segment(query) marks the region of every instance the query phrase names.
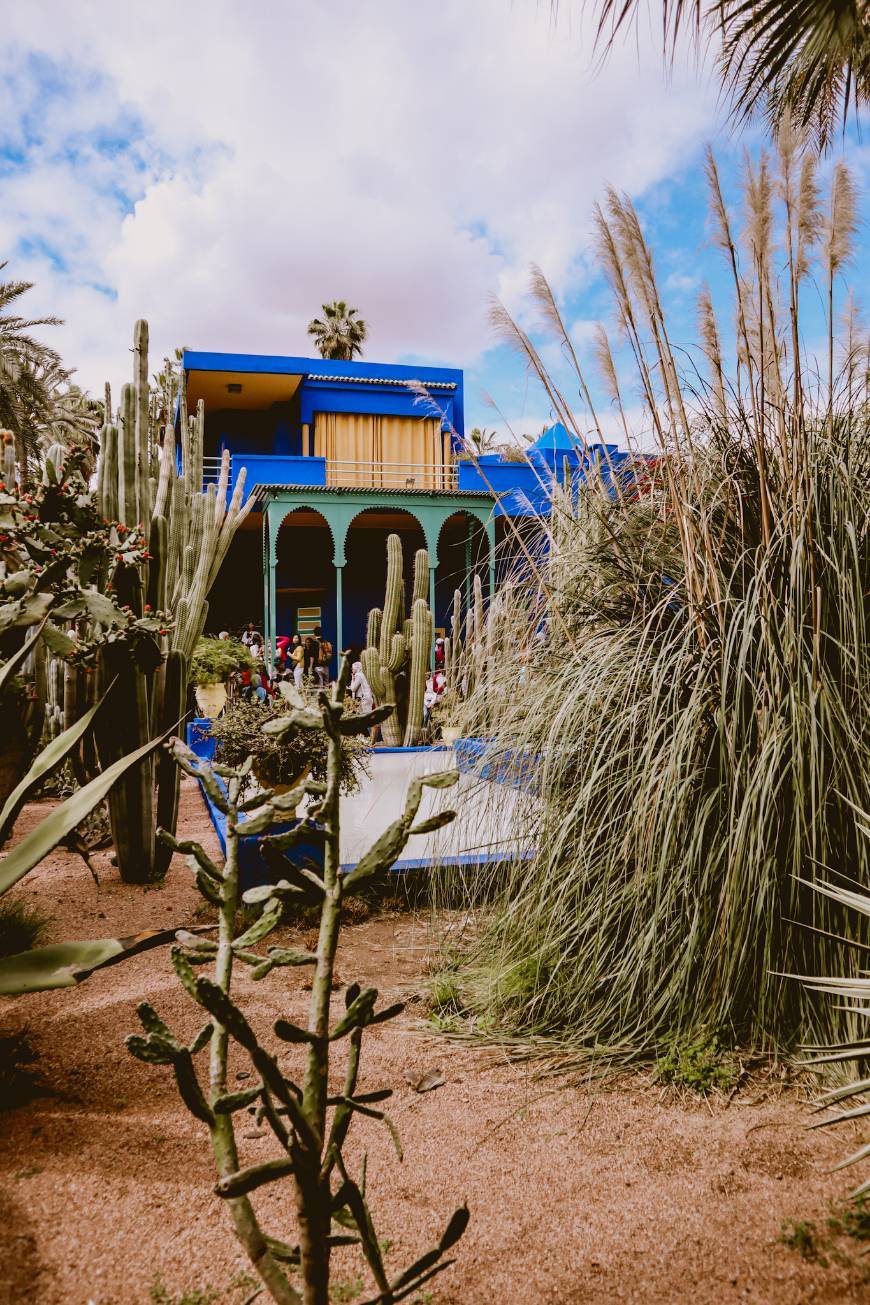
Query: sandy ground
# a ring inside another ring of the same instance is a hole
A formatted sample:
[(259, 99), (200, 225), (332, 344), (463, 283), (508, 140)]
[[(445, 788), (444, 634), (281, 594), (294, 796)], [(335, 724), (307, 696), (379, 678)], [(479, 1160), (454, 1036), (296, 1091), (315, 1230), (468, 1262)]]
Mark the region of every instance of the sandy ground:
[[(838, 1302), (870, 1299), (860, 1245), (843, 1241), (825, 1268), (777, 1241), (783, 1219), (825, 1220), (830, 1200), (844, 1196), (848, 1182), (828, 1169), (851, 1139), (805, 1132), (806, 1110), (796, 1096), (750, 1089), (730, 1104), (680, 1101), (638, 1078), (594, 1092), (536, 1081), (529, 1069), (416, 1030), (421, 1008), (412, 1004), (401, 1020), (365, 1035), (363, 1087), (395, 1086), (390, 1112), (402, 1135), (406, 1156), (400, 1164), (384, 1128), (370, 1120), (357, 1124), (352, 1159), (368, 1149), (370, 1202), (390, 1265), (400, 1268), (429, 1246), (456, 1205), (467, 1199), (473, 1218), (453, 1266), (418, 1299), (426, 1305), (499, 1305), (503, 1302)], [(125, 1051), (122, 1037), (136, 1027), (135, 1003), (146, 995), (177, 1032), (192, 1033), (202, 1020), (176, 983), (162, 949), (96, 975), (75, 990), (6, 1001), (0, 1007), (0, 1022), (6, 1030), (27, 1026), (50, 1094), (0, 1117), (0, 1303), (125, 1305), (139, 1302), (183, 1305), (242, 1305), (255, 1286), (231, 1233), (227, 1211), (212, 1193), (213, 1174), (206, 1132), (181, 1106), (168, 1070), (142, 1065)], [(54, 916), (54, 937), (84, 937), (192, 922), (198, 901), (182, 858), (176, 858), (164, 887), (148, 891), (124, 888), (102, 855), (99, 889), (76, 857), (60, 851), (27, 878), (23, 890)], [(339, 963), (340, 978), (375, 981), (386, 995), (412, 992), (426, 966), (426, 922), (407, 914), (375, 918), (349, 928)], [(258, 984), (242, 977), (235, 992), (263, 1033), (277, 1014), (303, 1016), (305, 971), (282, 970)], [(292, 1198), (281, 1183), (258, 1199), (268, 1233), (293, 1240)], [(352, 1250), (336, 1255), (334, 1300), (362, 1300), (366, 1273)], [(183, 792), (182, 829), (216, 846), (195, 788)], [(242, 1162), (252, 1163), (275, 1153), (271, 1136), (242, 1121)], [(434, 1091), (418, 1095), (405, 1079), (438, 1068), (447, 1081)], [(29, 807), (19, 824), (22, 833), (40, 811)], [(240, 1058), (232, 1077), (248, 1069)]]

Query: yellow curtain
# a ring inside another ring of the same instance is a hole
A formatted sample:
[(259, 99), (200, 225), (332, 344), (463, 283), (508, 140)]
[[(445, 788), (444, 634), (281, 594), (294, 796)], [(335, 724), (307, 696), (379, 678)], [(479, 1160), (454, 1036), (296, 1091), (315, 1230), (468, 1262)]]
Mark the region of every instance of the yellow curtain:
[(327, 484), (351, 486), (384, 486), (396, 488), (447, 488), (445, 465), (445, 446), (438, 419), (335, 413), (318, 413), (315, 418), (314, 454), (327, 459)]

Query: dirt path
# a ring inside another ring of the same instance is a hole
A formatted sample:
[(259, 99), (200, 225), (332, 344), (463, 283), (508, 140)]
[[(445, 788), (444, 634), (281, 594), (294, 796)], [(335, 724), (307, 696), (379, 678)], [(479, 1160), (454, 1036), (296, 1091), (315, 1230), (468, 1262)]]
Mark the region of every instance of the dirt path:
[[(849, 1141), (806, 1132), (804, 1108), (790, 1095), (730, 1106), (678, 1103), (638, 1079), (594, 1094), (572, 1089), (546, 1095), (550, 1086), (486, 1053), (415, 1033), (413, 1005), (401, 1020), (367, 1034), (363, 1087), (394, 1086), (390, 1111), (404, 1139), (405, 1159), (400, 1165), (385, 1130), (370, 1120), (357, 1125), (357, 1148), (368, 1149), (371, 1204), (389, 1264), (400, 1267), (428, 1247), (457, 1203), (467, 1199), (473, 1218), (453, 1268), (432, 1283), (431, 1305), (559, 1302), (838, 1302), (870, 1299), (855, 1245), (844, 1242), (845, 1262), (811, 1263), (777, 1240), (783, 1218), (825, 1221), (830, 1199), (844, 1195), (848, 1183), (827, 1169)], [(36, 1305), (182, 1305), (242, 1305), (254, 1288), (213, 1187), (206, 1136), (179, 1103), (168, 1070), (144, 1066), (127, 1055), (122, 1038), (135, 1027), (135, 1003), (147, 995), (174, 1029), (191, 1034), (201, 1021), (170, 973), (166, 951), (155, 951), (95, 976), (75, 990), (7, 1001), (0, 1008), (4, 1029), (27, 1027), (52, 1094), (0, 1117), (0, 1303)], [(176, 858), (165, 886), (148, 892), (124, 888), (103, 857), (100, 889), (73, 855), (60, 851), (26, 880), (26, 893), (54, 916), (54, 937), (83, 937), (191, 922), (199, 900), (182, 859)], [(425, 966), (426, 923), (398, 914), (352, 926), (338, 963), (341, 978), (374, 981), (388, 995), (409, 990)], [(299, 1019), (305, 1007), (304, 971), (283, 970), (256, 984), (243, 977), (236, 990), (253, 1022), (264, 1031), (279, 1012)], [(293, 1240), (292, 1203), (287, 1187), (275, 1185), (259, 1201), (272, 1234)], [(366, 1279), (352, 1250), (337, 1256), (335, 1300), (353, 1302)], [(185, 834), (214, 842), (197, 792), (185, 786), (181, 819)], [(242, 1126), (242, 1163), (269, 1158), (273, 1142), (252, 1124)], [(415, 1092), (404, 1076), (439, 1068), (447, 1082), (425, 1096)], [(31, 809), (20, 822), (22, 833), (39, 812)]]

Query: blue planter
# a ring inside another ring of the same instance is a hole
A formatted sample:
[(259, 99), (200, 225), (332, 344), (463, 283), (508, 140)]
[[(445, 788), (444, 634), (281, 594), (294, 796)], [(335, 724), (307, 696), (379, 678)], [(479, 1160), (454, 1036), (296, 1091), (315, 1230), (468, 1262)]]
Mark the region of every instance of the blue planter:
[[(242, 891), (275, 881), (269, 866), (259, 853), (260, 835), (245, 837), (242, 833), (239, 844), (239, 872)], [(317, 843), (301, 841), (283, 853), (293, 864), (302, 865), (321, 873), (323, 868), (323, 847)], [(202, 759), (209, 760), (214, 756), (215, 744), (213, 739), (204, 735), (211, 722), (204, 718), (196, 718), (187, 727), (187, 744)], [(200, 788), (224, 855), (226, 855), (226, 815), (213, 802), (201, 783)], [(277, 834), (287, 832), (302, 823), (295, 819), (273, 824), (269, 833)], [(226, 794), (226, 785), (219, 775), (215, 779)], [(245, 827), (242, 821), (240, 831)]]
[(495, 749), (492, 740), (484, 738), (463, 738), (455, 741), (453, 747), (458, 769), (463, 773), (471, 773), (485, 780), (533, 791), (537, 788), (540, 757), (526, 752), (515, 752)]

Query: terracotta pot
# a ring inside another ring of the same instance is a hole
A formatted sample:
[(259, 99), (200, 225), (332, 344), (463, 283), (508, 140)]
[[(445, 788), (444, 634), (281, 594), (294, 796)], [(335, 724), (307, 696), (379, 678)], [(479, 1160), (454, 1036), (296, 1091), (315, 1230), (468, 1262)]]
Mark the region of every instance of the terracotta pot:
[(197, 704), (202, 716), (211, 720), (215, 720), (225, 706), (227, 699), (227, 689), (224, 683), (195, 685), (195, 696)]
[(262, 767), (258, 763), (256, 758), (252, 767), (253, 773), (261, 787), (270, 789), (277, 794), (285, 793), (296, 787), (306, 779), (311, 769), (310, 765), (306, 765), (296, 778), (291, 782), (278, 784), (270, 782)]

